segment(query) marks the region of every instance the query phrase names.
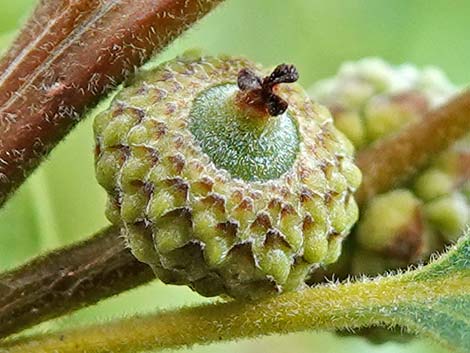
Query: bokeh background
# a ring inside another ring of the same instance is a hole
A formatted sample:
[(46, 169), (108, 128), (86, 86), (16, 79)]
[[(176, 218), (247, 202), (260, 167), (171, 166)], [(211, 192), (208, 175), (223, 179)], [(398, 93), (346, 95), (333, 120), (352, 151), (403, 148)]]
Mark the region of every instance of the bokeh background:
[[(342, 62), (369, 56), (380, 56), (393, 63), (411, 62), (421, 66), (432, 65), (441, 67), (456, 84), (464, 84), (470, 81), (468, 60), (470, 53), (470, 40), (468, 36), (468, 17), (470, 2), (465, 0), (393, 0), (226, 0), (228, 1), (167, 49), (155, 62), (168, 59), (189, 48), (200, 48), (209, 53), (242, 54), (269, 66), (282, 62), (295, 63), (301, 72), (301, 81), (307, 87), (317, 80), (334, 74)], [(103, 214), (105, 195), (94, 179), (92, 152), (93, 144), (90, 116), (75, 129), (0, 212), (0, 270), (11, 268), (40, 253), (84, 238), (107, 224)], [(314, 332), (264, 338), (183, 350), (178, 352), (207, 353), (211, 352), (330, 353), (356, 352), (365, 353), (443, 353), (447, 351), (428, 341), (418, 340), (405, 344), (393, 343), (373, 345), (360, 338), (350, 337), (338, 337), (332, 333)], [(77, 324), (87, 323), (209, 301), (182, 287), (166, 286), (156, 281), (151, 284), (124, 294), (64, 318), (43, 324), (35, 330), (50, 330)], [(4, 51), (37, 0), (1, 0), (0, 5), (0, 51)]]

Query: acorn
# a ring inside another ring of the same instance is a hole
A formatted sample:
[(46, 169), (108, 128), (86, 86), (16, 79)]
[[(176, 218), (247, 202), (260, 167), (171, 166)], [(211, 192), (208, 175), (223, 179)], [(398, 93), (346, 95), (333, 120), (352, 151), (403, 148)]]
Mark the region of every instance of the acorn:
[(359, 149), (363, 148), (379, 139), (398, 131), (407, 124), (421, 120), (428, 110), (436, 108), (444, 103), (458, 91), (442, 71), (434, 67), (427, 67), (421, 70), (410, 64), (393, 66), (379, 58), (366, 58), (355, 62), (347, 62), (343, 64), (336, 76), (317, 82), (309, 91), (313, 99), (327, 106), (333, 114), (337, 128), (345, 134), (354, 144)]
[[(374, 276), (398, 269), (407, 269), (410, 265), (426, 263), (434, 252), (443, 251), (448, 244), (456, 241), (470, 221), (470, 137), (466, 137), (433, 159), (430, 164), (407, 184), (374, 197), (361, 209), (360, 218), (344, 245), (342, 255), (335, 264), (329, 265), (313, 273), (308, 283), (319, 283), (331, 278), (340, 279), (363, 275)], [(407, 125), (425, 118), (426, 113), (449, 100), (458, 90), (438, 68), (419, 69), (409, 64), (394, 66), (378, 58), (367, 58), (356, 62), (349, 62), (343, 65), (336, 76), (317, 83), (310, 90), (313, 99), (327, 106), (332, 112), (336, 125), (354, 144), (357, 149), (363, 149), (380, 140), (398, 132)], [(372, 342), (383, 343), (389, 340), (408, 341), (411, 337), (397, 329), (390, 331), (380, 328), (365, 328), (354, 332)]]
[[(326, 277), (346, 278), (350, 275), (377, 275), (393, 269), (406, 268), (412, 264), (425, 263), (433, 252), (442, 251), (449, 244), (457, 240), (470, 220), (470, 199), (465, 186), (470, 177), (470, 146), (468, 136), (438, 156), (408, 184), (372, 198), (364, 208), (348, 243), (352, 250), (343, 252), (349, 256), (340, 260), (342, 267), (336, 266), (314, 275), (316, 281)], [(408, 124), (424, 119), (427, 112), (441, 105), (459, 91), (438, 68), (419, 69), (409, 64), (393, 66), (380, 59), (373, 58), (343, 65), (337, 76), (315, 84), (310, 91), (314, 100), (327, 105), (332, 112), (336, 125), (355, 145), (357, 149), (362, 149), (379, 140), (395, 133)]]
[(251, 300), (266, 296), (303, 288), (307, 277), (319, 267), (336, 261), (341, 251), (341, 243), (358, 217), (358, 209), (353, 197), (361, 179), (360, 171), (353, 163), (353, 147), (346, 137), (334, 127), (332, 118), (327, 109), (312, 102), (300, 86), (294, 83), (299, 76), (295, 66), (282, 64), (270, 72), (245, 58), (184, 55), (142, 73), (117, 95), (108, 109), (96, 117), (94, 124), (96, 147), (96, 177), (108, 194), (106, 213), (109, 220), (122, 229), (122, 233), (136, 258), (152, 267), (157, 277), (165, 283), (187, 285), (204, 296), (227, 295), (234, 298)]

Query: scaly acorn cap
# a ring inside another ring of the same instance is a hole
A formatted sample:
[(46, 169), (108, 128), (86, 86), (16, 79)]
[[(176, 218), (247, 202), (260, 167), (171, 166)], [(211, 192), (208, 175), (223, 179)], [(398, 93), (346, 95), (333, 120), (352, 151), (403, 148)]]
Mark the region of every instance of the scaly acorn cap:
[(306, 277), (319, 266), (336, 261), (340, 253), (341, 243), (358, 217), (358, 210), (353, 195), (361, 180), (360, 172), (353, 162), (353, 146), (334, 126), (331, 117), (325, 108), (313, 103), (296, 83), (298, 72), (292, 65), (278, 65), (271, 74), (245, 58), (184, 56), (162, 64), (153, 70), (144, 72), (117, 95), (108, 110), (96, 117), (94, 124), (96, 147), (96, 176), (109, 195), (106, 215), (112, 223), (119, 226), (136, 258), (150, 265), (161, 280), (166, 283), (187, 285), (204, 296), (227, 295), (236, 298), (251, 299), (302, 288)]

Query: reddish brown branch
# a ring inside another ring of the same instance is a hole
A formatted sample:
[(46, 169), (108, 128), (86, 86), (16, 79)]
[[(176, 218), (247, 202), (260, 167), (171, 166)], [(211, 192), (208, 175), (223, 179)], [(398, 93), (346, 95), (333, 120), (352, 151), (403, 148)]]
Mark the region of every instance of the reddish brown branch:
[(44, 157), (80, 119), (85, 110), (98, 102), (101, 97), (121, 82), (156, 51), (160, 50), (183, 31), (223, 0), (54, 0), (41, 2), (38, 8), (15, 44), (0, 64), (2, 71), (0, 78), (0, 177), (0, 205), (5, 201), (9, 194), (19, 186)]
[[(40, 0), (40, 3), (35, 10), (22, 31), (10, 47), (9, 51), (0, 59), (0, 80), (3, 81), (3, 79), (6, 75), (6, 68), (12, 65), (13, 61), (23, 57), (32, 43), (38, 38), (38, 35), (44, 28), (48, 24), (50, 15), (47, 14), (62, 10), (64, 1), (62, 0)], [(6, 95), (7, 91), (2, 94)]]
[(359, 203), (363, 203), (378, 193), (384, 192), (396, 186), (414, 174), (419, 168), (426, 164), (433, 155), (444, 150), (457, 140), (470, 131), (470, 90), (452, 100), (440, 109), (430, 112), (424, 120), (404, 128), (401, 132), (388, 139), (382, 140), (377, 144), (360, 152), (357, 158), (357, 162), (363, 173), (363, 183), (356, 196)]
[(69, 1), (57, 0), (43, 1), (36, 9), (24, 29), (0, 63), (0, 107), (6, 109), (8, 100), (12, 100), (19, 89), (28, 81), (32, 78), (36, 70), (46, 59), (50, 55), (50, 51), (57, 47), (78, 25), (94, 11), (96, 10), (99, 4), (98, 0), (82, 2), (78, 2), (69, 4)]
[(126, 248), (116, 229), (110, 227), (84, 242), (57, 251), (38, 258), (13, 271), (0, 275), (0, 338), (38, 323), (64, 314), (79, 308), (93, 304), (102, 299), (145, 283), (155, 278), (151, 268), (145, 264), (138, 262)]

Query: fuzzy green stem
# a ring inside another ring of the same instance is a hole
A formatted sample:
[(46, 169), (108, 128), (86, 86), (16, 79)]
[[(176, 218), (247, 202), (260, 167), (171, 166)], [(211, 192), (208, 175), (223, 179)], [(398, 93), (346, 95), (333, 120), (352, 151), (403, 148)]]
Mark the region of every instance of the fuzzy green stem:
[(109, 352), (118, 353), (133, 353), (145, 350), (157, 350), (187, 346), (274, 334), (282, 334), (307, 330), (329, 330), (360, 327), (381, 324), (392, 325), (399, 324), (394, 317), (380, 314), (379, 308), (410, 302), (424, 296), (430, 301), (447, 296), (461, 294), (468, 290), (469, 281), (459, 276), (451, 276), (446, 281), (425, 282), (410, 280), (403, 276), (397, 276), (366, 282), (351, 283), (340, 285), (321, 286), (298, 292), (294, 292), (255, 303), (231, 302), (185, 308), (138, 318), (127, 319), (115, 322), (46, 335), (40, 335), (8, 342), (3, 348), (5, 353), (41, 353), (52, 352), (69, 353), (76, 352), (99, 353)]

